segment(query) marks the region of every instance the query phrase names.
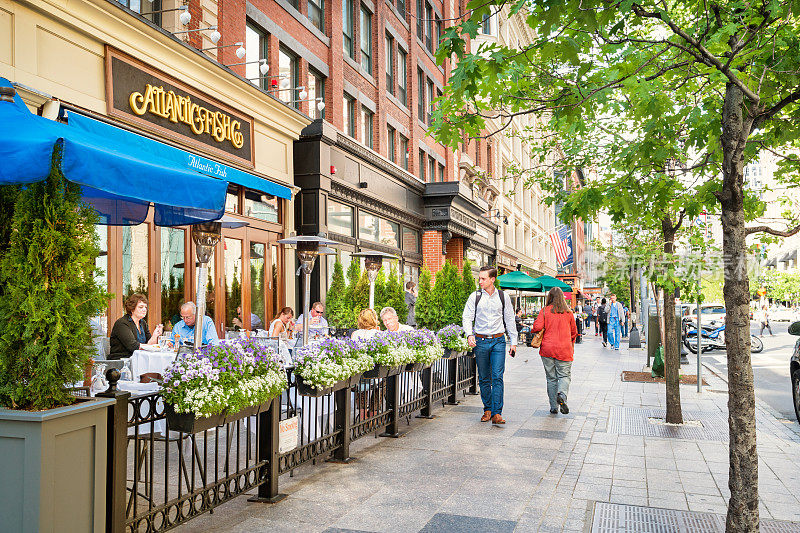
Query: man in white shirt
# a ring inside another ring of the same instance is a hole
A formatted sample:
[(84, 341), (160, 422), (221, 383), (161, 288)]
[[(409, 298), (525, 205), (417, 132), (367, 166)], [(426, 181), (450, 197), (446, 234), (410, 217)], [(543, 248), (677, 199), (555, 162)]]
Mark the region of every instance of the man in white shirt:
[(474, 348), (484, 413), (480, 421), (485, 422), (490, 420), (495, 424), (505, 424), (502, 415), (504, 386), (503, 379), (505, 365), (506, 333), (509, 337), (510, 347), (510, 356), (515, 357), (517, 342), (517, 334), (514, 309), (509, 296), (494, 287), (497, 276), (496, 267), (484, 266), (480, 269), (478, 282), (480, 289), (469, 296), (462, 317), (462, 321), (469, 345)]
[(380, 313), (380, 317), (387, 331), (395, 332), (410, 331), (415, 329), (409, 325), (403, 324), (400, 323), (398, 315), (395, 309), (387, 306), (382, 309)]
[[(324, 305), (320, 302), (315, 302), (311, 307), (309, 325), (309, 335), (310, 339), (314, 339), (326, 336), (329, 334), (329, 326), (327, 321), (323, 315), (324, 313)], [(300, 333), (303, 329), (303, 320), (305, 319), (304, 314), (300, 314), (295, 323), (295, 330)]]

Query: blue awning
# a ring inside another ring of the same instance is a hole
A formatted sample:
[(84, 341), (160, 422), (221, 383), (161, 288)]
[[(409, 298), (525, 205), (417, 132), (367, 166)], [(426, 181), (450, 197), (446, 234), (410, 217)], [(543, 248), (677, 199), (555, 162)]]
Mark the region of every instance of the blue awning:
[[(84, 199), (92, 205), (102, 217), (101, 222), (110, 225), (134, 225), (145, 221), (151, 202), (155, 209), (154, 223), (164, 226), (184, 225), (220, 219), (224, 213), (227, 181), (211, 177), (175, 164), (170, 160), (143, 152), (136, 147), (117, 137), (100, 136), (32, 114), (17, 94), (12, 102), (0, 102), (0, 184), (21, 184), (43, 181), (50, 175), (55, 147), (61, 146), (60, 169), (68, 180), (82, 186)], [(0, 78), (0, 87), (13, 87), (7, 79)]]
[(257, 176), (152, 139), (145, 137), (74, 112), (69, 112), (67, 121), (70, 126), (85, 132), (111, 140), (115, 144), (130, 146), (149, 157), (158, 157), (168, 161), (177, 167), (191, 170), (273, 195), (280, 198), (291, 199), (291, 190), (287, 187)]

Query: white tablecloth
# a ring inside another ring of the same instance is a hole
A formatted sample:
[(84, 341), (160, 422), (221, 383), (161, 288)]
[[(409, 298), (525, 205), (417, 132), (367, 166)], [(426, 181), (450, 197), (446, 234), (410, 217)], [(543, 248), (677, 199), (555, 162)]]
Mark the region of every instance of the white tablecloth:
[(141, 374), (155, 372), (163, 375), (165, 370), (175, 359), (175, 352), (171, 350), (163, 351), (155, 351), (135, 350), (130, 359), (130, 366), (134, 382), (139, 382)]

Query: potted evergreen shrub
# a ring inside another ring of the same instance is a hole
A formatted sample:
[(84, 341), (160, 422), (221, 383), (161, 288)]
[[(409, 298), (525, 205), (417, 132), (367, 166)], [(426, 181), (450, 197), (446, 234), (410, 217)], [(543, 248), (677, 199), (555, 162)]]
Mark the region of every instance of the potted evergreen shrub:
[(4, 213), (12, 212), (10, 195), (13, 199), (13, 216), (0, 234), (9, 240), (0, 244), (0, 291), (0, 440), (8, 443), (0, 457), (0, 486), (11, 487), (0, 500), (0, 514), (3, 518), (3, 529), (10, 531), (59, 531), (67, 524), (72, 531), (105, 531), (108, 409), (115, 401), (110, 399), (77, 400), (67, 388), (82, 380), (91, 357), (92, 335), (88, 321), (107, 305), (108, 295), (97, 285), (95, 260), (99, 253), (94, 230), (97, 216), (93, 209), (81, 201), (81, 187), (65, 180), (55, 166), (47, 181), (32, 184), (14, 196), (6, 187), (2, 195)]

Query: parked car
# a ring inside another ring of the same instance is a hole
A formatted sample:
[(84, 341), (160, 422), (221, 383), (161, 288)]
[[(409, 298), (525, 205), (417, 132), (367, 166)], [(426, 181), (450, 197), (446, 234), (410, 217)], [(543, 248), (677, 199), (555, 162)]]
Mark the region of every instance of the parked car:
[[(795, 413), (799, 423), (800, 423), (800, 338), (796, 343), (789, 363), (790, 365), (790, 375)], [(790, 334), (800, 336), (800, 321), (796, 321), (790, 325), (788, 330)]]
[(769, 310), (769, 319), (774, 322), (779, 322), (783, 321), (790, 322), (794, 322), (800, 319), (798, 315), (797, 311), (791, 308), (783, 307), (777, 307)]
[[(702, 319), (701, 323), (704, 324), (709, 325), (713, 323), (720, 325), (724, 323), (726, 314), (726, 310), (724, 306), (720, 304), (702, 304), (701, 309)], [(689, 309), (689, 315), (683, 317), (682, 322), (686, 322), (697, 323), (696, 305)]]

